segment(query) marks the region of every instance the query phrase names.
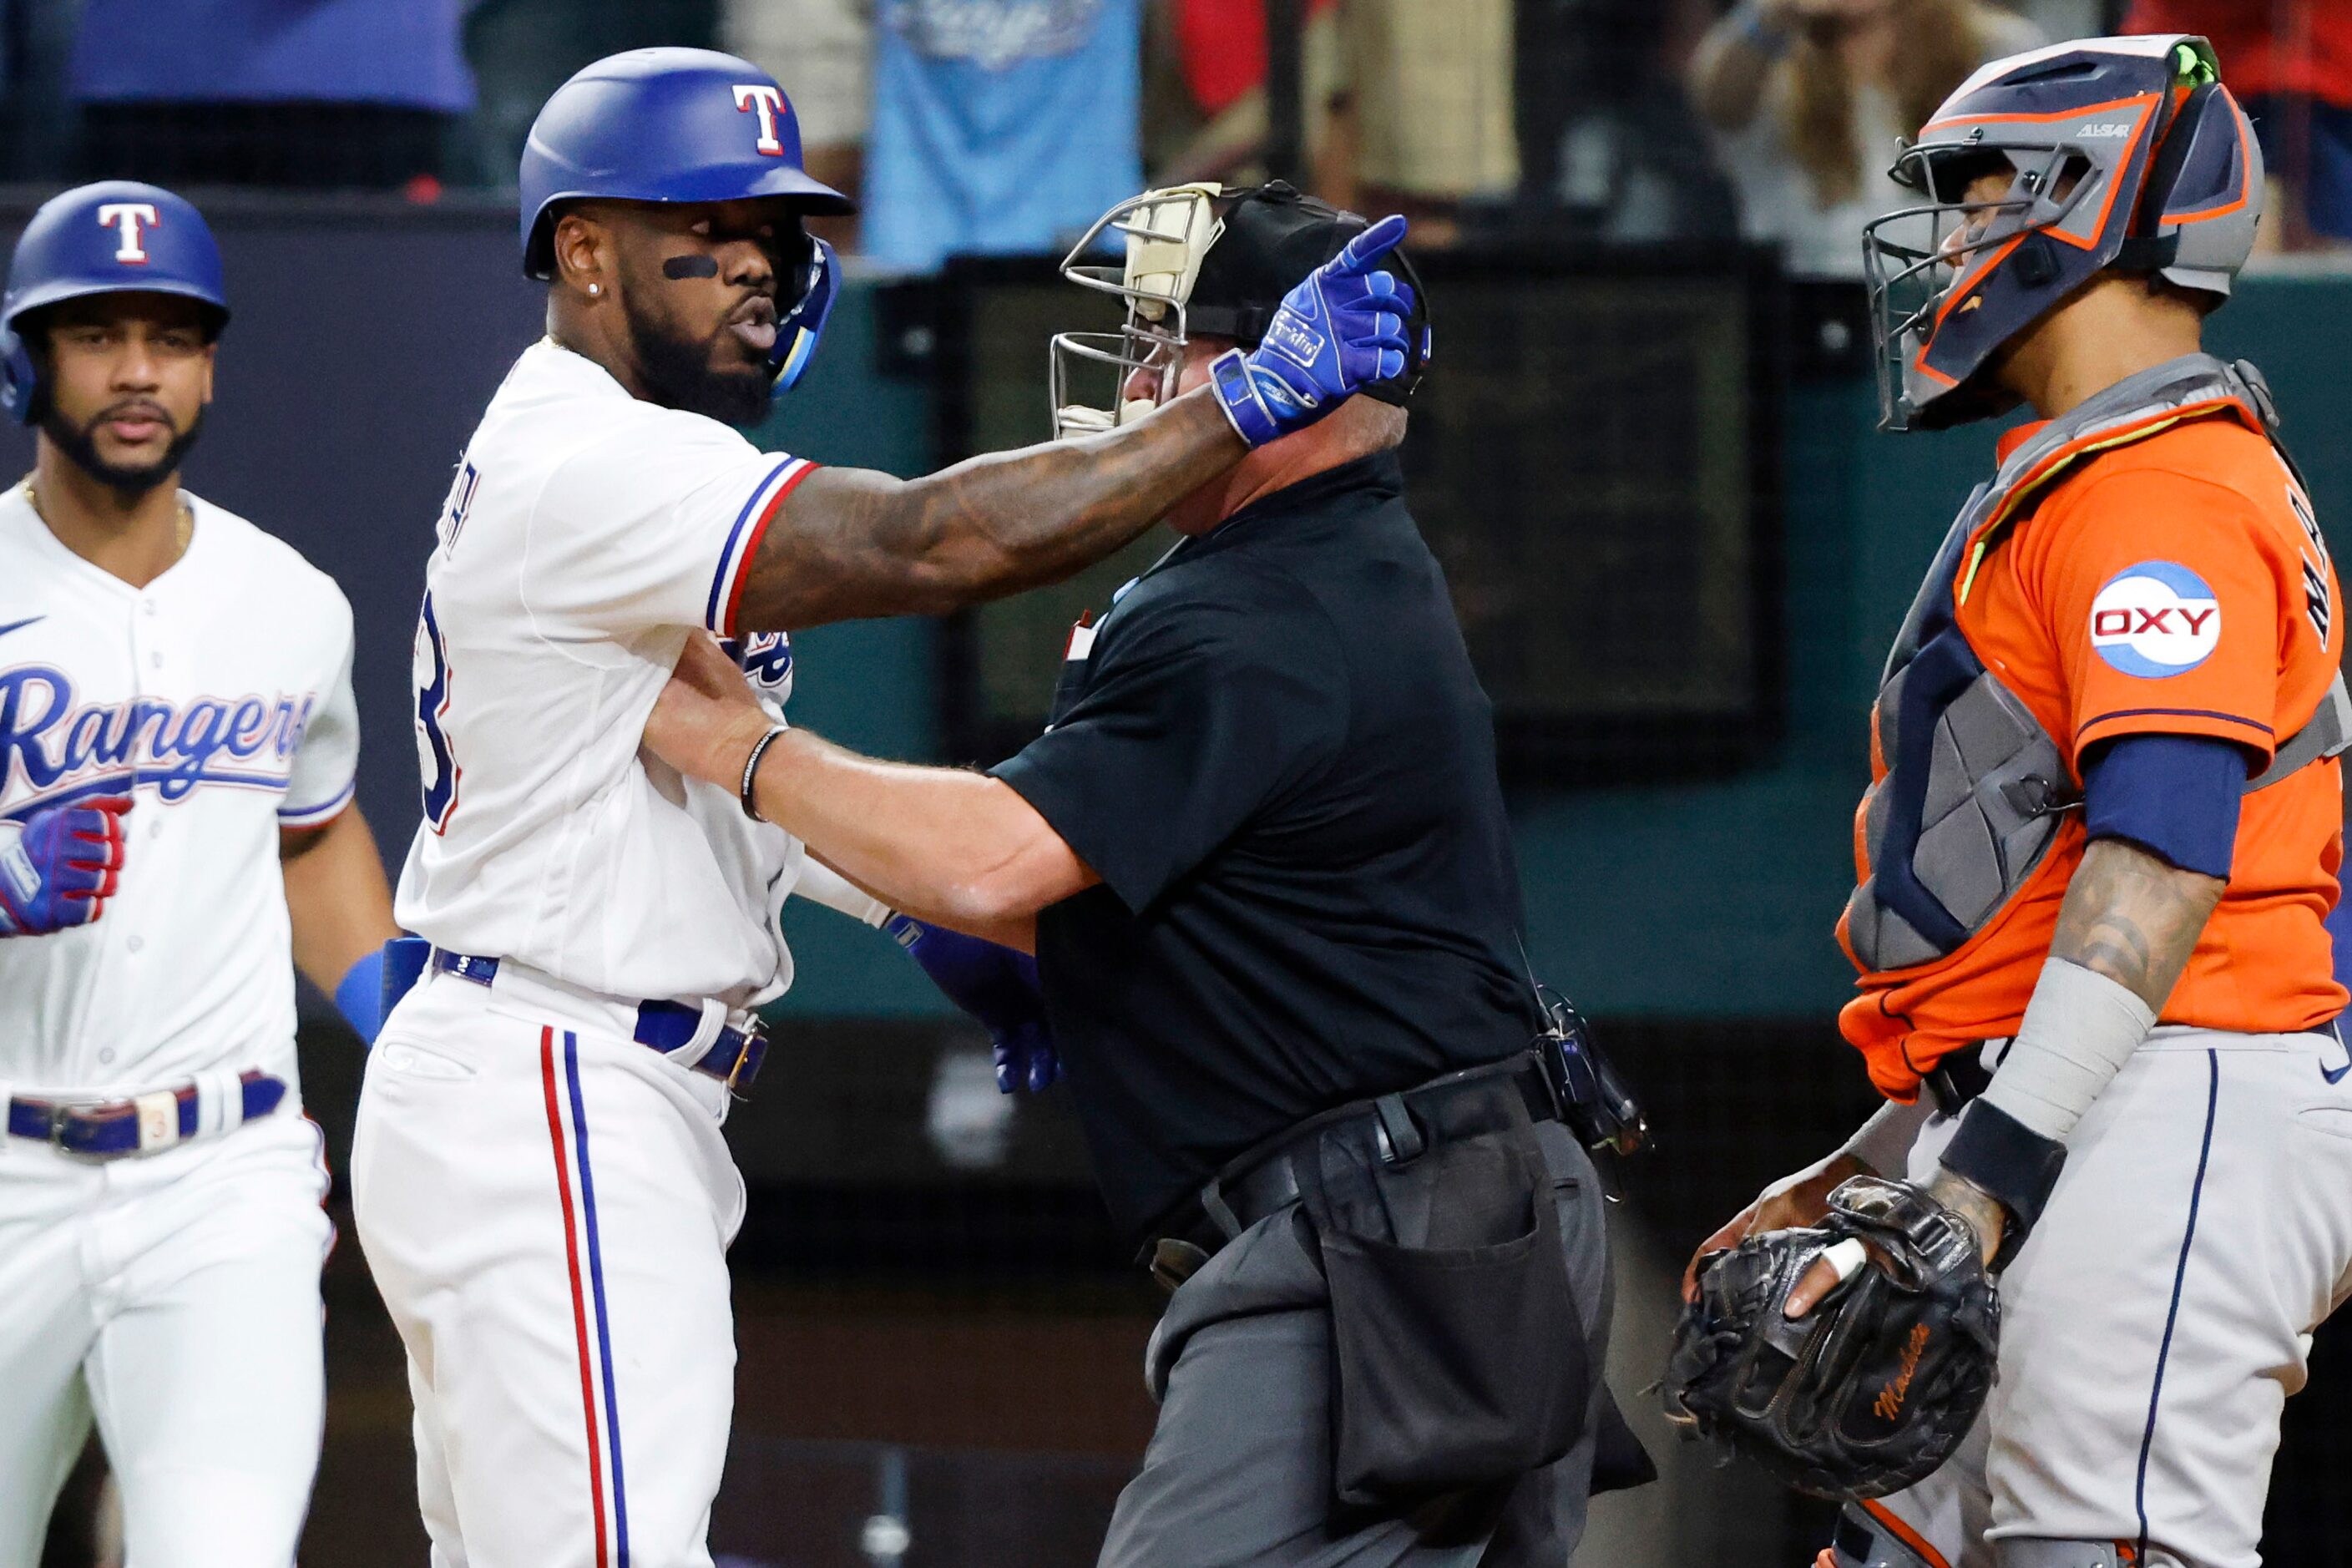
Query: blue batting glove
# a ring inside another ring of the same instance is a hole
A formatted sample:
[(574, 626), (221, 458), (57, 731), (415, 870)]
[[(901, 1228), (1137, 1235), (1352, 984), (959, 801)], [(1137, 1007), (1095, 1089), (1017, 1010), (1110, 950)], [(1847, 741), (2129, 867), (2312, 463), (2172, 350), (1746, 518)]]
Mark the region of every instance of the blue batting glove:
[(980, 1022), (992, 1034), (998, 1087), (1007, 1095), (1024, 1088), (1034, 1093), (1051, 1085), (1059, 1076), (1059, 1061), (1045, 1015), (1034, 957), (992, 942), (895, 913), (881, 928), (901, 945), (951, 1002)]
[(1211, 365), (1212, 386), (1237, 432), (1253, 448), (1325, 417), (1363, 385), (1402, 374), (1409, 348), (1404, 321), (1416, 302), (1410, 288), (1375, 264), (1403, 238), (1408, 226), (1403, 216), (1392, 215), (1355, 236), (1339, 256), (1317, 269), (1286, 295), (1256, 349), (1230, 351)]
[(386, 1015), (384, 976), (388, 943), (357, 959), (336, 986), (333, 998), (339, 1011), (364, 1045), (373, 1047)]
[(128, 794), (95, 798), (33, 812), (22, 821), (0, 821), (0, 937), (47, 934), (97, 921), (115, 889), (125, 847), (121, 816), (132, 807)]

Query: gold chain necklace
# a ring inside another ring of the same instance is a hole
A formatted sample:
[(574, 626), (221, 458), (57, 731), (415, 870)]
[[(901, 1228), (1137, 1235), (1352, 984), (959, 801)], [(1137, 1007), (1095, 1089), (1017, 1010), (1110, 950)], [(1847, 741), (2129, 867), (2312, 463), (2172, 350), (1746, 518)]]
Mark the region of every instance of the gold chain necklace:
[[(184, 554), (192, 542), (193, 531), (193, 509), (183, 493), (176, 497), (175, 549), (172, 564), (175, 564)], [(23, 494), (37, 518), (47, 526), (48, 521), (41, 506), (33, 477), (28, 475), (22, 486)]]

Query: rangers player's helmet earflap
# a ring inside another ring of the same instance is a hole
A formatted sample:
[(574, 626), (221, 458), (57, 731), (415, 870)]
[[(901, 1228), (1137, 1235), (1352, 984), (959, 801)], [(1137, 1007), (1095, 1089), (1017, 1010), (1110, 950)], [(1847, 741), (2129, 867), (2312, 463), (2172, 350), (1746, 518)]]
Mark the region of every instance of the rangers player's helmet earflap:
[[(1879, 364), (1882, 429), (1937, 428), (2002, 413), (2016, 402), (1984, 374), (1999, 352), (2103, 270), (2141, 274), (2221, 300), (2252, 252), (2264, 188), (2261, 153), (2244, 112), (2220, 80), (2217, 58), (2206, 39), (2184, 34), (2075, 40), (1987, 64), (1944, 101), (1889, 173), (1928, 200), (1865, 226), (1864, 256)], [(1989, 174), (2010, 176), (2008, 191), (1994, 201), (1969, 202), (1969, 186)]]
[[(1082, 237), (1061, 265), (1066, 279), (1124, 300), (1127, 319), (1117, 332), (1066, 332), (1055, 335), (1050, 347), (1051, 402), (1056, 437), (1101, 431), (1139, 417), (1173, 395), (1185, 345), (1192, 333), (1232, 340), (1244, 349), (1255, 349), (1289, 289), (1342, 250), (1368, 222), (1276, 181), (1262, 186), (1229, 189), (1209, 183), (1151, 190), (1113, 206)], [(1412, 347), (1401, 375), (1362, 387), (1365, 395), (1401, 406), (1421, 381), (1429, 356), (1428, 292), (1408, 256), (1397, 249), (1383, 260), (1412, 290), (1415, 305), (1404, 325)], [(1108, 234), (1119, 236), (1125, 251), (1120, 266), (1090, 260)], [(1099, 401), (1087, 401), (1079, 387), (1089, 370), (1097, 391), (1107, 366), (1113, 380)], [(1129, 397), (1129, 381), (1139, 373), (1156, 383), (1152, 397)]]
[[(528, 137), (520, 165), (520, 234), (526, 274), (540, 280), (554, 278), (553, 231), (561, 204), (583, 198), (677, 205), (770, 198), (788, 202), (794, 217), (854, 212), (855, 203), (804, 172), (797, 115), (772, 76), (745, 59), (711, 50), (659, 47), (623, 52), (588, 65), (559, 88), (539, 112)], [(788, 389), (805, 370), (839, 289), (840, 268), (830, 245), (803, 232), (782, 263), (777, 337), (768, 357), (774, 393)]]
[(47, 392), (30, 315), (76, 298), (116, 292), (160, 293), (188, 298), (204, 304), (207, 336), (215, 338), (229, 320), (219, 250), (205, 220), (191, 203), (161, 187), (128, 181), (110, 181), (77, 187), (50, 199), (33, 215), (16, 243), (0, 307), (0, 405), (21, 424), (35, 425), (46, 412)]

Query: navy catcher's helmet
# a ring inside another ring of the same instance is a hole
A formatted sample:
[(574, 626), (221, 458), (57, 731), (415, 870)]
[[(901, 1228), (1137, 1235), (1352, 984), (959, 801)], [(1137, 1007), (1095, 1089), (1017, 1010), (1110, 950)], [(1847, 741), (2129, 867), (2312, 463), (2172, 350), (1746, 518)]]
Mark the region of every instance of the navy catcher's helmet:
[[(2202, 37), (2164, 35), (2075, 40), (1985, 65), (1947, 99), (1890, 173), (1929, 201), (1865, 226), (1864, 250), (1879, 359), (1882, 429), (1937, 428), (2001, 413), (2015, 403), (1980, 374), (1998, 352), (2103, 269), (2144, 274), (2222, 299), (2251, 253), (2264, 190), (2261, 153), (2244, 112), (2220, 81), (2217, 57)], [(1994, 202), (1968, 203), (1967, 186), (1990, 172), (2013, 174), (2007, 194)]]
[(25, 340), (22, 322), (29, 313), (80, 297), (131, 291), (180, 295), (206, 305), (206, 331), (215, 337), (229, 319), (218, 247), (202, 216), (187, 201), (160, 187), (129, 181), (109, 181), (78, 187), (52, 198), (35, 213), (17, 241), (0, 307), (0, 404), (22, 424), (36, 424), (45, 411), (47, 394), (37, 356)]
[[(593, 63), (562, 84), (541, 109), (527, 138), (519, 176), (523, 257), (527, 275), (545, 280), (554, 277), (553, 232), (559, 203), (591, 198), (651, 203), (708, 203), (751, 198), (787, 198), (797, 215), (854, 212), (853, 202), (804, 173), (796, 113), (772, 75), (740, 58), (704, 49), (657, 47), (624, 52)], [(778, 335), (769, 360), (778, 393), (796, 381), (813, 351), (838, 288), (839, 268), (829, 245), (803, 234), (802, 257), (791, 263), (778, 300)]]

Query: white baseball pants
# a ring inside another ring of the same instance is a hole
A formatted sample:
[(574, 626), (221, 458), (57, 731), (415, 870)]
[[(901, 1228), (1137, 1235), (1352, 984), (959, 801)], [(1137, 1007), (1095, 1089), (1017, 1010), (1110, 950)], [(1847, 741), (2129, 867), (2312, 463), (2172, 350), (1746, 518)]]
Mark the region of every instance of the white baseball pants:
[(95, 1419), (121, 1494), (130, 1568), (284, 1568), (293, 1560), (317, 1465), (323, 1421), (322, 1308), (318, 1280), (333, 1232), (321, 1206), (328, 1184), (318, 1131), (290, 1102), (225, 1135), (147, 1155), (92, 1163), (27, 1139), (0, 1136), (0, 1568), (36, 1565), (57, 1495)]
[(727, 1090), (625, 1037), (623, 1010), (541, 993), (501, 976), (496, 990), (448, 974), (429, 974), (394, 1012), (372, 1054), (359, 1110), (352, 1169), (358, 1235), (407, 1352), (422, 1509), (436, 1568), (709, 1568), (706, 1538), (731, 1420), (734, 1350), (726, 1249), (742, 1216), (742, 1186), (719, 1132)]
[[(2352, 1064), (2336, 1039), (2310, 1035), (2251, 1036), (2168, 1026), (2141, 1047), (2078, 1126), (2048, 1211), (2000, 1281), (2002, 1324), (1998, 1378), (1978, 1430), (1954, 1460), (1923, 1484), (1871, 1507), (1929, 1568), (2013, 1568), (2058, 1561), (2028, 1542), (2107, 1542), (2116, 1560), (2148, 1568), (2253, 1568), (2284, 1400), (2303, 1386), (2311, 1332), (2352, 1289)], [(1958, 1123), (1932, 1118), (1913, 1151), (1910, 1176), (1926, 1180)]]

